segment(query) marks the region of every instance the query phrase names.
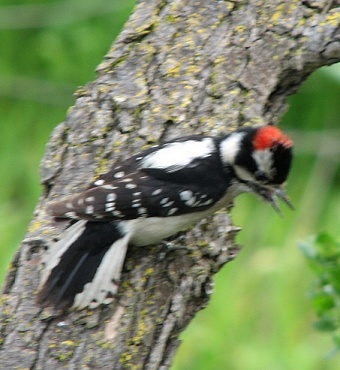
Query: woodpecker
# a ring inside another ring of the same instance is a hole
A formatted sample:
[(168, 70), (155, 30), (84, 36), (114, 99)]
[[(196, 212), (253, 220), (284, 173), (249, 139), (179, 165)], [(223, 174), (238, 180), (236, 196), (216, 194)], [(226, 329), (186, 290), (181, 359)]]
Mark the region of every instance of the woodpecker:
[(128, 159), (94, 181), (87, 190), (63, 200), (52, 203), (49, 207), (50, 214), (56, 219), (70, 219), (70, 225), (42, 258), (42, 276), (38, 294), (38, 301), (43, 307), (50, 306), (60, 309), (73, 309), (94, 308), (101, 304), (109, 304), (117, 294), (121, 272), (129, 245), (144, 246), (153, 244), (184, 230), (220, 209), (229, 205), (239, 193), (252, 192), (273, 205), (277, 212), (281, 212), (276, 198), (280, 198), (292, 209), (291, 203), (283, 189), (283, 184), (286, 180), (291, 166), (293, 144), (290, 138), (272, 124), (265, 126), (240, 128), (223, 136), (194, 136), (184, 137), (156, 145)]

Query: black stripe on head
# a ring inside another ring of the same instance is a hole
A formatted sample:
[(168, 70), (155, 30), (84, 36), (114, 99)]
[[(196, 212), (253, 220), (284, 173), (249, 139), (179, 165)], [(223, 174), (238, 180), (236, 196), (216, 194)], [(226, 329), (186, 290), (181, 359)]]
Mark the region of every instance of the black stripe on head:
[(239, 151), (236, 156), (235, 160), (235, 164), (244, 168), (248, 170), (251, 174), (255, 174), (258, 169), (257, 164), (252, 155), (254, 150), (253, 142), (257, 129), (252, 127), (246, 127), (238, 130), (240, 132), (247, 132), (244, 136), (241, 141), (241, 146)]
[(282, 184), (286, 180), (290, 170), (292, 159), (292, 147), (288, 147), (280, 143), (271, 149), (273, 154), (273, 167), (275, 171), (273, 178), (271, 182), (274, 184)]

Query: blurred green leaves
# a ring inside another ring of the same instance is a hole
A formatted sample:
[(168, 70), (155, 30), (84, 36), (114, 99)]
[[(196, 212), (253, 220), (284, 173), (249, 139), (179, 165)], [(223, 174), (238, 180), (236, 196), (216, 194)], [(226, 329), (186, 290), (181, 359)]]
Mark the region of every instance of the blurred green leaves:
[(99, 0), (95, 1), (81, 0), (66, 0), (62, 1), (45, 1), (45, 3), (21, 4), (15, 5), (13, 4), (1, 7), (0, 16), (0, 29), (24, 29), (44, 27), (73, 23), (116, 12), (124, 11), (133, 3), (130, 1), (119, 1)]
[(315, 327), (319, 330), (333, 332), (334, 338), (338, 351), (340, 351), (340, 242), (336, 241), (329, 233), (319, 233), (312, 241), (300, 243), (299, 246), (308, 261), (310, 267), (316, 276), (316, 280), (313, 287), (309, 292), (309, 296), (312, 301), (314, 309), (319, 319), (315, 322)]

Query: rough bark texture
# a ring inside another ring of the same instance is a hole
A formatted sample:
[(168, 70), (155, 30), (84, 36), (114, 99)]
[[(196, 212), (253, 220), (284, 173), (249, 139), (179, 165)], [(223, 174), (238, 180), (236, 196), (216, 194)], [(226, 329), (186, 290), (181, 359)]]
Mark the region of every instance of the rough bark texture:
[(145, 248), (130, 248), (125, 265), (119, 299), (110, 306), (90, 311), (74, 312), (61, 316), (48, 309), (42, 310), (34, 303), (39, 276), (38, 261), (44, 247), (58, 233), (45, 211), (47, 202), (83, 189), (99, 174), (136, 151), (158, 141), (192, 133), (216, 134), (239, 125), (277, 122), (286, 109), (286, 97), (295, 91), (306, 77), (317, 68), (340, 61), (340, 2), (316, 0), (305, 1), (261, 0), (235, 1), (197, 0), (148, 0), (139, 3), (123, 31), (99, 67), (97, 80), (79, 90), (75, 106), (70, 110), (65, 121), (54, 130), (42, 163), (41, 175), (44, 191), (26, 237), (12, 264), (1, 300), (1, 369), (168, 369), (179, 344), (178, 336), (195, 314), (207, 304), (211, 290), (210, 285), (213, 274), (236, 255), (238, 250), (233, 241), (237, 231), (230, 223), (226, 213), (220, 213), (169, 243)]

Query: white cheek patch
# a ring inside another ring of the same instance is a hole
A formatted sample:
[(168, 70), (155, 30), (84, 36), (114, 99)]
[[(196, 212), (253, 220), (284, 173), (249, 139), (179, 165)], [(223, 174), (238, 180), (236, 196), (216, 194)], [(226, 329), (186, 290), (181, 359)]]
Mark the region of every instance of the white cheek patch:
[(153, 153), (146, 156), (141, 162), (141, 168), (150, 168), (165, 169), (170, 172), (174, 172), (188, 166), (193, 160), (208, 157), (214, 152), (215, 148), (214, 141), (210, 138), (206, 138), (200, 141), (190, 140), (183, 142), (177, 142), (171, 143)]
[(253, 158), (257, 164), (259, 170), (266, 174), (268, 178), (272, 178), (274, 174), (273, 173), (273, 156), (270, 150), (271, 149), (265, 149), (263, 150), (254, 150), (253, 154), (252, 155)]

